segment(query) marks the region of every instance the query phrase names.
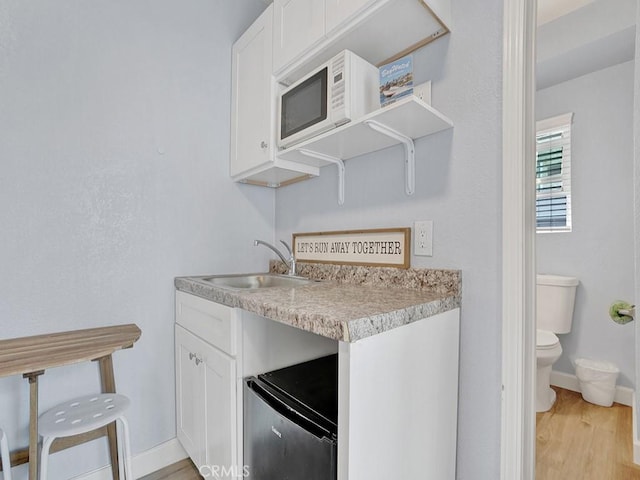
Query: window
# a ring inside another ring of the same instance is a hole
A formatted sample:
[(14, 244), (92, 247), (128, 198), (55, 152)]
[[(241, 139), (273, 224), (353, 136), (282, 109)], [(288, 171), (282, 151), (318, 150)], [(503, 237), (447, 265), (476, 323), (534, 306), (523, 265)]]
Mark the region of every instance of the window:
[(569, 113), (537, 122), (536, 147), (536, 222), (537, 232), (570, 232), (572, 227), (571, 214), (571, 128), (573, 113)]

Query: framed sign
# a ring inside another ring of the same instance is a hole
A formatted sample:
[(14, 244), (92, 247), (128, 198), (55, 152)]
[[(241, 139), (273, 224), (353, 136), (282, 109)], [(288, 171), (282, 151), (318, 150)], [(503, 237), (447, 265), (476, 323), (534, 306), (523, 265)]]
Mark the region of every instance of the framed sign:
[(407, 227), (396, 228), (344, 231), (304, 233), (293, 233), (294, 254), (297, 261), (313, 263), (324, 263), (375, 266), (383, 266), (401, 268), (410, 268), (410, 235), (411, 229)]

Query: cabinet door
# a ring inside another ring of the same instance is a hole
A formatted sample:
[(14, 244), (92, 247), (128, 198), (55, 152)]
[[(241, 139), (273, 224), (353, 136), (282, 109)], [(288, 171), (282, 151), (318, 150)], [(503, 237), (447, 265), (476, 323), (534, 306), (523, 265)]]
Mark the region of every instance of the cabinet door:
[(178, 325), (176, 325), (176, 378), (177, 400), (177, 426), (178, 438), (193, 461), (197, 465), (218, 465), (230, 469), (238, 468), (236, 417), (235, 360)]
[(199, 361), (197, 365), (195, 360), (200, 358), (199, 350), (203, 342), (176, 324), (175, 331), (176, 394), (176, 413), (177, 437), (195, 464), (202, 465), (205, 460), (205, 395), (204, 367)]
[(380, 3), (388, 0), (326, 0), (326, 29), (328, 33), (353, 17), (361, 11), (377, 3)]
[(232, 101), (231, 124), (230, 173), (232, 177), (273, 160), (273, 148), (275, 116), (272, 71), (272, 35), (273, 7), (269, 6), (265, 11), (234, 44), (232, 50)]
[(218, 465), (233, 469), (238, 469), (238, 457), (236, 449), (237, 444), (236, 425), (236, 410), (235, 361), (215, 348), (206, 345), (204, 353), (206, 395), (207, 427), (206, 465)]
[(324, 38), (325, 32), (325, 0), (274, 0), (274, 35), (273, 70), (276, 72), (309, 48)]

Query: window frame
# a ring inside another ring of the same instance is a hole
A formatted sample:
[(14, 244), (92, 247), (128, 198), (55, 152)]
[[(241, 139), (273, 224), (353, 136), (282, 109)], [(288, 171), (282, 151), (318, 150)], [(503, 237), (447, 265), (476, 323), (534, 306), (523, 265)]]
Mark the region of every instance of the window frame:
[[(571, 167), (571, 153), (573, 114), (571, 112), (542, 120), (536, 122), (536, 154), (535, 158), (536, 166), (536, 233), (560, 233), (571, 232), (573, 227), (572, 220), (572, 210)], [(537, 190), (538, 186), (541, 182), (537, 175), (539, 151), (538, 148), (538, 139), (544, 136), (551, 135), (555, 133), (561, 133), (565, 136), (561, 142), (562, 148), (562, 154), (561, 173), (556, 175), (551, 175), (546, 178), (546, 183), (558, 182), (562, 184), (559, 191), (539, 193)], [(542, 199), (560, 198), (565, 196), (566, 206), (566, 211), (565, 224), (561, 226), (538, 226), (538, 201)]]

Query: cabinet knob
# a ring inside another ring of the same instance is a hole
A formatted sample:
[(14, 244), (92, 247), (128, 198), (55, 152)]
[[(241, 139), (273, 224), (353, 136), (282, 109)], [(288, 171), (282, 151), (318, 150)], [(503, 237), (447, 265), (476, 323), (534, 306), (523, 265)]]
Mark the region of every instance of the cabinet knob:
[(197, 367), (202, 361), (202, 359), (197, 356), (197, 355), (193, 353), (189, 353), (189, 358), (190, 360), (194, 360)]
[(262, 149), (266, 149), (268, 146), (267, 142), (263, 141), (262, 141), (260, 145), (260, 146)]

